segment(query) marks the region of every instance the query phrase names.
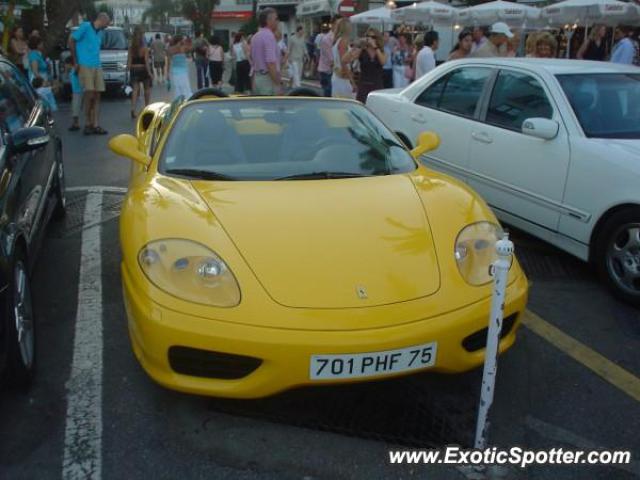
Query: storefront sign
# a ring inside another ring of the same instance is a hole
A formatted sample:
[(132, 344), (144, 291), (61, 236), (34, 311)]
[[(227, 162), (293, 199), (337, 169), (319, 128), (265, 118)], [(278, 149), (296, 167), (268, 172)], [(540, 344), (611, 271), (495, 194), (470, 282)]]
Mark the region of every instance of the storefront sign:
[(341, 16), (346, 17), (347, 17), (351, 16), (355, 14), (356, 7), (355, 2), (354, 0), (342, 0), (338, 8), (338, 12)]
[(258, 0), (258, 8), (269, 7), (283, 6), (292, 5), (298, 5), (300, 2), (300, 0)]
[(297, 6), (296, 12), (298, 16), (328, 15), (332, 14), (331, 13), (331, 8), (327, 0), (317, 0), (313, 1), (305, 1)]
[(231, 19), (238, 20), (247, 20), (251, 19), (252, 15), (252, 11), (216, 11), (214, 10), (211, 15), (211, 18), (215, 20), (222, 20), (226, 19), (227, 20)]

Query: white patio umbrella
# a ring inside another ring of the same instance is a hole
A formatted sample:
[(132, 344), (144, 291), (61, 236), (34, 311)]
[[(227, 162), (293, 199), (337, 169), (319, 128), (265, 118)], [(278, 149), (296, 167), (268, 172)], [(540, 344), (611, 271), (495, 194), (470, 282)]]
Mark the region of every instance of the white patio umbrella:
[(615, 0), (567, 0), (550, 5), (542, 9), (542, 17), (543, 21), (550, 25), (557, 26), (562, 26), (568, 24), (578, 24), (587, 25), (593, 23), (600, 23), (608, 25), (616, 25), (620, 24), (629, 25), (636, 25), (640, 23), (640, 9), (636, 5)]
[(348, 18), (352, 24), (376, 24), (391, 25), (399, 22), (391, 17), (392, 9), (385, 7), (380, 7), (354, 15)]
[(391, 17), (401, 22), (411, 22), (429, 24), (454, 24), (457, 17), (458, 9), (442, 3), (431, 0), (418, 3), (414, 3), (413, 5), (396, 9), (391, 13)]
[(540, 18), (541, 10), (537, 8), (512, 2), (500, 0), (490, 2), (463, 9), (458, 12), (458, 23), (467, 26), (485, 26), (490, 25), (496, 22), (503, 22), (512, 27), (531, 27), (536, 25)]

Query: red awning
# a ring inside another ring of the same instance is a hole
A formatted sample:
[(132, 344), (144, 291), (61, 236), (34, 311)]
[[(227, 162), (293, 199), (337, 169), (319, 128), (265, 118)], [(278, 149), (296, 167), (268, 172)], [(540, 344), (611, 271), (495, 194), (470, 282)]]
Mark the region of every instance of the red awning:
[(252, 11), (216, 11), (214, 10), (211, 14), (211, 18), (215, 20), (230, 19), (245, 20), (249, 20), (252, 16)]

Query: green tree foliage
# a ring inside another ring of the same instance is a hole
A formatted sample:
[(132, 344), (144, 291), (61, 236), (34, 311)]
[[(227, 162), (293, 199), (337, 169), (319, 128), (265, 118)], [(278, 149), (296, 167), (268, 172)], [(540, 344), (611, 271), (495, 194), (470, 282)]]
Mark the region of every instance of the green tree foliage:
[(67, 26), (74, 16), (80, 13), (88, 16), (89, 13), (97, 11), (93, 0), (47, 0), (46, 6), (48, 21), (48, 25), (45, 32), (45, 40), (48, 50), (52, 50), (58, 46), (66, 46)]
[(182, 15), (181, 7), (180, 3), (174, 0), (151, 0), (151, 6), (143, 13), (143, 19), (150, 19), (163, 25), (166, 23), (166, 18), (175, 16)]
[(211, 33), (211, 16), (214, 9), (219, 4), (219, 0), (184, 0), (182, 10), (184, 17), (192, 21), (196, 31), (203, 32), (208, 37)]
[(256, 33), (258, 29), (258, 24), (256, 16), (254, 15), (253, 17), (243, 24), (240, 28), (240, 32), (244, 33), (246, 35), (244, 36), (252, 35)]
[(114, 12), (112, 7), (105, 3), (96, 4), (94, 3), (88, 3), (83, 9), (86, 17), (90, 18), (94, 18), (97, 14), (102, 12), (107, 13), (112, 20), (114, 17)]

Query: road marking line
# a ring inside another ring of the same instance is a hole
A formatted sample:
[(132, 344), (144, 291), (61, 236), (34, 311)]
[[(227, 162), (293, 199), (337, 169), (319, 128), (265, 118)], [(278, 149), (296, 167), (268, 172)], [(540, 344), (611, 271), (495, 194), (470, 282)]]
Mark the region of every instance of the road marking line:
[(122, 194), (127, 193), (128, 189), (125, 187), (103, 186), (77, 186), (75, 187), (67, 187), (66, 190), (68, 192), (79, 192), (77, 191), (92, 193), (120, 193)]
[(102, 404), (102, 365), (103, 361), (102, 320), (101, 237), (102, 193), (89, 193), (86, 199), (84, 215), (84, 225), (95, 224), (93, 228), (83, 230), (79, 273), (77, 311), (75, 329), (73, 359), (70, 377), (67, 383), (67, 408), (62, 476), (63, 480), (80, 479), (99, 480), (101, 476)]
[[(543, 421), (536, 418), (528, 414), (525, 418), (525, 425), (529, 428), (547, 439), (557, 442), (567, 444), (582, 450), (602, 451), (606, 449), (570, 431)], [(608, 464), (607, 467), (629, 472), (640, 478), (640, 464), (636, 461), (632, 459), (631, 464)], [(608, 450), (612, 450), (609, 446)]]
[(640, 403), (640, 379), (625, 369), (617, 365), (599, 353), (586, 346), (532, 312), (528, 310), (523, 314), (522, 323), (529, 329), (607, 381)]

